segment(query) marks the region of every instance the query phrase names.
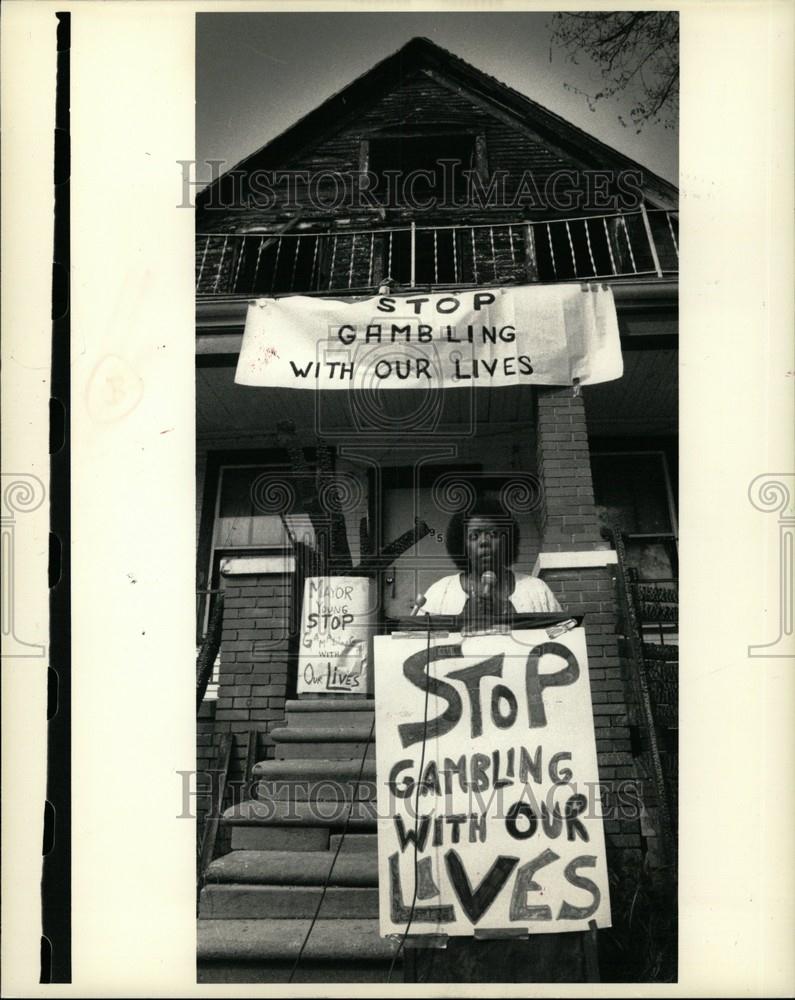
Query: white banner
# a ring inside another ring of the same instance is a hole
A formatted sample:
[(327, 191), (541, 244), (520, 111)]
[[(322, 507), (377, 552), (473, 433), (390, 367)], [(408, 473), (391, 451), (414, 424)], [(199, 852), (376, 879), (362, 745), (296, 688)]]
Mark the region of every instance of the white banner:
[(297, 690), (298, 694), (317, 694), (338, 693), (366, 695), (369, 691), (369, 651), (374, 613), (374, 584), (371, 579), (360, 577), (331, 576), (309, 578), (305, 581), (302, 610)]
[(471, 935), (480, 930), (510, 934), (584, 931), (592, 919), (600, 929), (611, 924), (608, 881), (584, 629), (577, 628), (551, 641), (544, 630), (522, 630), (509, 635), (434, 637), (421, 634), (381, 636), (375, 638), (375, 675), (380, 923), (381, 934), (419, 934)]
[(317, 389), (440, 388), (531, 384), (552, 385), (590, 384), (620, 378), (623, 369), (615, 304), (609, 286), (561, 283), (403, 296), (378, 296), (355, 302), (302, 296), (258, 300), (250, 304), (235, 379), (241, 385)]

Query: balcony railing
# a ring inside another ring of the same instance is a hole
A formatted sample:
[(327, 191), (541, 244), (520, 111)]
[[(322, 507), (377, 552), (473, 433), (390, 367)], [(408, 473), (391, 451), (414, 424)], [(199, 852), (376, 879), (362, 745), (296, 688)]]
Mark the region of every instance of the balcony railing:
[(196, 234), (196, 292), (201, 295), (257, 295), (353, 293), (372, 291), (389, 278), (394, 288), (469, 286), (508, 283), (604, 280), (673, 275), (678, 272), (678, 212), (647, 209), (637, 211), (550, 220), (490, 224), (386, 227), (375, 229), (320, 231), (260, 231)]

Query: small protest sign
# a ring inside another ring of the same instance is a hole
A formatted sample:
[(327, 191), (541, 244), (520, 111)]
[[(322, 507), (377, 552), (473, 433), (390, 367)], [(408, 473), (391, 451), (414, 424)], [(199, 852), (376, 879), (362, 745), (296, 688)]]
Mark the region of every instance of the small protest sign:
[(369, 650), (372, 633), (373, 601), (373, 581), (363, 577), (330, 576), (308, 578), (305, 582), (302, 610), (297, 693), (324, 693), (366, 694), (369, 690)]

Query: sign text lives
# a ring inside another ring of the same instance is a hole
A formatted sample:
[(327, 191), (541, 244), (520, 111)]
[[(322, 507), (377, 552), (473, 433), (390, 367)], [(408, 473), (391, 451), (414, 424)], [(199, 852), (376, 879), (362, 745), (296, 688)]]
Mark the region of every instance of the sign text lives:
[(411, 915), (411, 934), (471, 935), (477, 930), (543, 933), (586, 930), (591, 919), (600, 927), (610, 926), (610, 908), (584, 629), (578, 628), (551, 641), (543, 629), (468, 638), (423, 636), (382, 636), (375, 639), (380, 915), (382, 935), (404, 933)]

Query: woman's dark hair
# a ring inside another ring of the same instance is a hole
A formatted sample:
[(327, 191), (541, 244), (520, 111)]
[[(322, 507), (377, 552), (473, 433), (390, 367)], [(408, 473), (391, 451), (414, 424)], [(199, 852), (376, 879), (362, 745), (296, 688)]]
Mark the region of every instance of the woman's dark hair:
[(486, 518), (494, 521), (506, 529), (508, 540), (507, 560), (509, 565), (513, 564), (517, 558), (520, 539), (519, 525), (514, 515), (496, 498), (480, 496), (470, 509), (456, 512), (450, 520), (445, 537), (446, 547), (449, 555), (459, 570), (464, 571), (468, 568), (466, 552), (466, 538), (469, 522), (475, 518)]

